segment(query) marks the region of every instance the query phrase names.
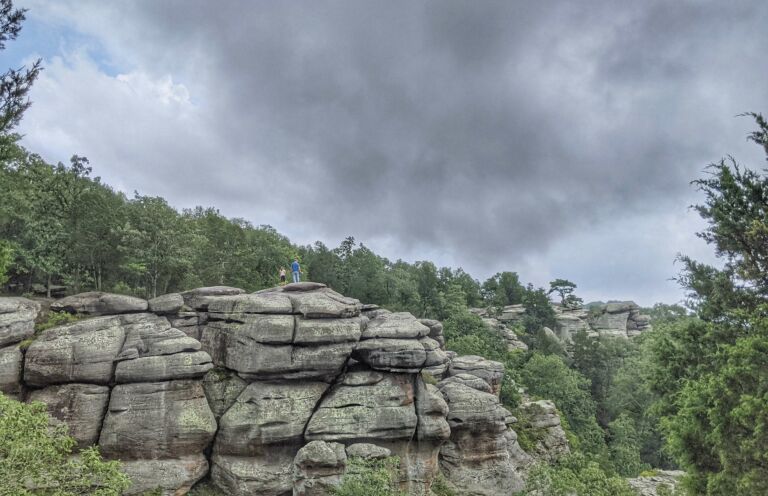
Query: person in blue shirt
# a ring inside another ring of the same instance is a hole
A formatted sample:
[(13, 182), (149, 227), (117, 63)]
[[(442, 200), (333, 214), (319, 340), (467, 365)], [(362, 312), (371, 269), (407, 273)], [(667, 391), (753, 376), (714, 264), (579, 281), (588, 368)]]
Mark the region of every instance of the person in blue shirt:
[(300, 275), (302, 271), (301, 270), (300, 265), (297, 258), (295, 258), (291, 266), (292, 270), (292, 272), (293, 282), (296, 283), (300, 282)]

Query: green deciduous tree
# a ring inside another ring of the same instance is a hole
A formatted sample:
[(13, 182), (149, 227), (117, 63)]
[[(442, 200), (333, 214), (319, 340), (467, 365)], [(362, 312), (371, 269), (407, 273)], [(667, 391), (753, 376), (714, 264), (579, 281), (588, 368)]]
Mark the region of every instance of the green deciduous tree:
[(530, 394), (538, 397), (552, 400), (565, 416), (579, 442), (579, 448), (584, 452), (599, 456), (605, 456), (605, 444), (604, 433), (597, 423), (596, 418), (596, 405), (590, 394), (590, 381), (576, 371), (568, 367), (561, 358), (555, 355), (542, 355), (535, 352), (523, 367), (520, 373), (522, 383), (527, 387)]
[(554, 465), (538, 464), (531, 472), (527, 482), (525, 494), (555, 496), (637, 496), (631, 488), (625, 479), (607, 474), (598, 463), (579, 453), (575, 453), (561, 458)]

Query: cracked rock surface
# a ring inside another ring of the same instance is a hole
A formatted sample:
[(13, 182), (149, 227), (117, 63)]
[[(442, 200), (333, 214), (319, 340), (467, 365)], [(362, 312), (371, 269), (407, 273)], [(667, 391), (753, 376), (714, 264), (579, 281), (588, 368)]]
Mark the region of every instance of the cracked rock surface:
[[(105, 457), (120, 460), (134, 483), (126, 495), (157, 489), (165, 496), (185, 495), (200, 479), (207, 478), (227, 495), (250, 496), (326, 495), (341, 482), (351, 456), (373, 459), (396, 455), (400, 461), (395, 478), (406, 495), (426, 496), (440, 469), (463, 494), (510, 494), (520, 489), (520, 478), (513, 465), (516, 434), (508, 427), (510, 415), (499, 403), (498, 394), (503, 374), (501, 365), (478, 357), (458, 357), (445, 349), (442, 323), (359, 303), (321, 284), (306, 282), (249, 293), (237, 288), (217, 286), (160, 296), (149, 301), (105, 293), (85, 293), (60, 300), (51, 309), (79, 314), (85, 319), (48, 330), (34, 337), (27, 349), (18, 343), (33, 336), (38, 304), (22, 298), (0, 298), (0, 392), (21, 400), (44, 402), (55, 421), (66, 424), (80, 449), (97, 443)], [(435, 385), (424, 382), (429, 376), (442, 381)]]

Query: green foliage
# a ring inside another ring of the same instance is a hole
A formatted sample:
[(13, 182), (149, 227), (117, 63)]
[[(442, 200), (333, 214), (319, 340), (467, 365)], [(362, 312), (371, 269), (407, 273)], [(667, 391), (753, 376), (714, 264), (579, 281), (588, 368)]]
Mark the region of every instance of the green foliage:
[(553, 355), (545, 355), (534, 353), (530, 359), (523, 367), (520, 373), (522, 383), (527, 387), (531, 395), (552, 400), (564, 415), (576, 436), (583, 451), (602, 457), (605, 453), (605, 442), (603, 433), (596, 421), (596, 406), (589, 392), (589, 380), (567, 366), (560, 357)]
[(550, 288), (547, 294), (557, 293), (560, 298), (560, 303), (563, 308), (580, 308), (583, 304), (583, 300), (575, 295), (574, 292), (578, 285), (568, 280), (562, 279), (557, 279), (550, 282)]
[(461, 309), (452, 314), (443, 322), (447, 348), (461, 355), (479, 355), (492, 360), (504, 361), (506, 357), (506, 343), (500, 333), (486, 326), (481, 318), (465, 309)]
[(597, 417), (602, 426), (607, 426), (609, 420), (607, 412), (609, 405), (607, 400), (612, 381), (620, 367), (624, 364), (625, 360), (635, 352), (635, 346), (633, 341), (621, 338), (602, 337), (596, 338), (588, 336), (585, 330), (581, 330), (573, 336), (572, 367), (591, 381), (590, 392), (597, 406)]
[(450, 486), (446, 479), (442, 473), (438, 473), (431, 487), (431, 491), (434, 496), (459, 496)]
[(357, 457), (349, 457), (347, 464), (347, 471), (343, 477), (341, 485), (331, 491), (334, 496), (405, 496), (398, 490), (394, 475), (399, 466), (399, 460), (394, 457), (381, 460), (367, 460)]
[(623, 478), (607, 474), (597, 462), (579, 453), (575, 453), (562, 457), (554, 465), (539, 464), (532, 469), (527, 482), (525, 494), (538, 494), (550, 496), (635, 496), (636, 494)]
[(485, 304), (499, 312), (505, 306), (523, 303), (523, 293), (525, 289), (520, 282), (519, 277), (517, 273), (505, 271), (496, 274), (483, 283), (481, 290)]
[(76, 459), (70, 456), (75, 446), (75, 441), (67, 435), (67, 427), (63, 425), (51, 425), (44, 403), (25, 404), (9, 399), (0, 393), (0, 495), (15, 496), (35, 495), (68, 496), (93, 495), (98, 496), (113, 496), (119, 494), (130, 485), (128, 478), (119, 471), (119, 462), (102, 460), (96, 447), (92, 447), (81, 451)]
[(633, 477), (638, 475), (642, 471), (649, 468), (649, 465), (642, 462), (641, 459), (639, 434), (635, 426), (635, 421), (629, 415), (622, 413), (618, 418), (609, 424), (609, 451), (610, 459), (615, 469), (621, 476), (628, 477)]
[(530, 283), (523, 293), (522, 302), (525, 308), (525, 313), (523, 319), (523, 326), (528, 337), (528, 344), (535, 350), (538, 345), (538, 338), (543, 327), (556, 328), (556, 323), (555, 314), (550, 303), (548, 295), (543, 288), (535, 288)]
[[(30, 68), (10, 69), (0, 76), (0, 136), (7, 136), (15, 126), (19, 123), (24, 112), (30, 107), (31, 103), (28, 98), (28, 94), (41, 69), (40, 58)], [(6, 41), (16, 39), (21, 30), (21, 25), (25, 18), (26, 9), (14, 9), (11, 0), (0, 0), (0, 51), (4, 50)]]
[(0, 240), (0, 286), (4, 285), (8, 280), (8, 273), (13, 261), (14, 255), (13, 247), (9, 241)]
[(35, 324), (35, 332), (38, 333), (45, 331), (51, 328), (83, 320), (84, 316), (80, 316), (63, 312), (62, 313), (50, 312), (43, 321)]
[[(687, 257), (681, 257), (684, 268), (679, 280), (689, 290), (689, 303), (697, 315), (667, 322), (658, 327), (659, 333), (650, 343), (652, 366), (649, 376), (651, 391), (659, 397), (655, 410), (660, 415), (669, 450), (688, 473), (684, 483), (690, 493), (712, 495), (768, 493), (768, 473), (765, 469), (765, 447), (768, 443), (768, 338), (768, 177), (765, 173), (743, 168), (730, 158), (710, 166), (707, 177), (694, 181), (704, 195), (704, 203), (695, 208), (709, 224), (700, 237), (714, 246), (715, 252), (724, 262), (721, 269), (699, 263)], [(767, 150), (768, 123), (759, 115), (751, 113), (760, 128), (748, 137)]]

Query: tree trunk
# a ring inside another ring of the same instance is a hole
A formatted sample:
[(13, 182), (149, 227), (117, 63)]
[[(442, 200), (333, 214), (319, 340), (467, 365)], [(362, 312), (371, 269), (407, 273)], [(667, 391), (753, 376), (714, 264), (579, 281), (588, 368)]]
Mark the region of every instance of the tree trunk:
[(46, 297), (49, 298), (51, 297), (51, 275), (50, 272), (47, 276), (46, 289)]

